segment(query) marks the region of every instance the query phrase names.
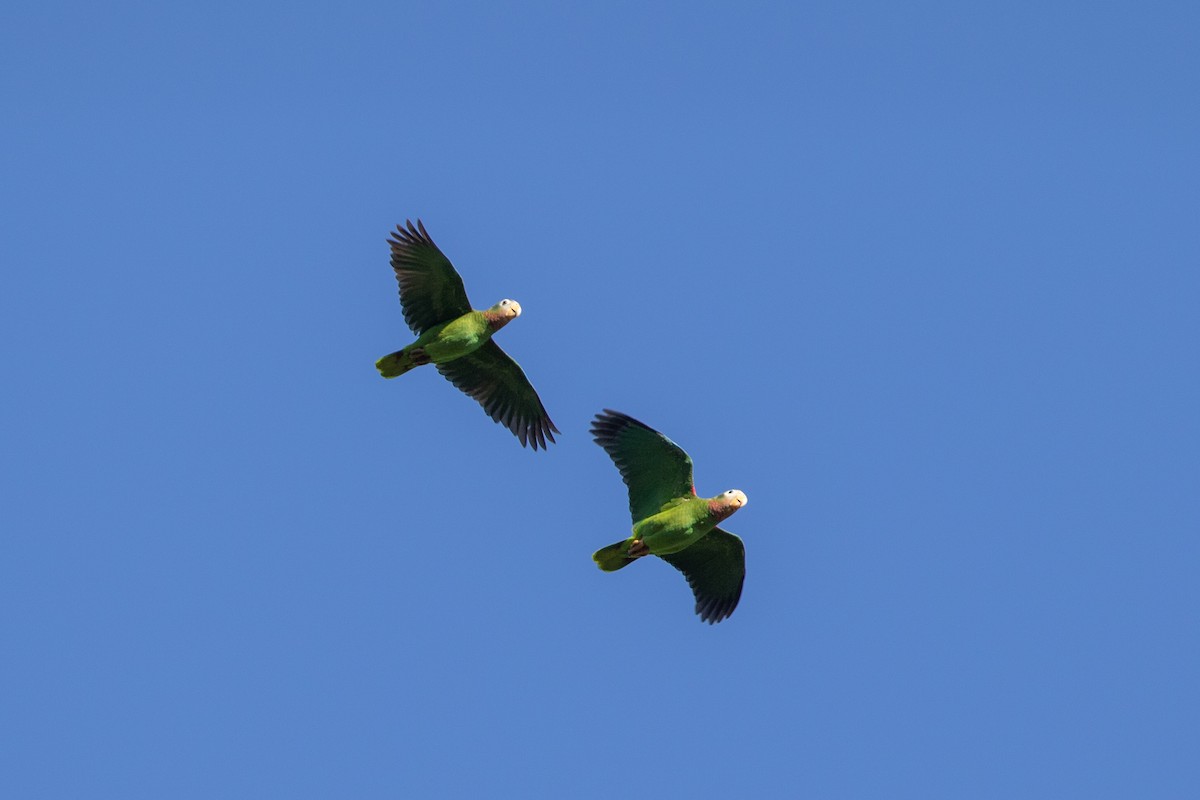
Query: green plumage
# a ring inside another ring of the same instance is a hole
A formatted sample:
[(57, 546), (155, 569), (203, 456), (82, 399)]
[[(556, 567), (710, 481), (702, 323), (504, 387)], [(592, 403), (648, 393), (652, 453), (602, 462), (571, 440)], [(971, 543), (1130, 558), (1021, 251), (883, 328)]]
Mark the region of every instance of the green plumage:
[(626, 539), (603, 548), (593, 553), (593, 559), (604, 572), (614, 572), (632, 563), (637, 558), (628, 556), (628, 551), (632, 540)]
[(691, 458), (670, 439), (627, 415), (607, 410), (596, 416), (590, 432), (613, 460), (628, 488), (633, 536), (598, 550), (592, 557), (602, 571), (614, 572), (645, 555), (657, 555), (683, 573), (695, 595), (697, 614), (710, 625), (731, 615), (740, 600), (745, 574), (745, 553), (741, 539), (716, 526), (746, 503), (745, 494), (734, 489), (712, 498), (700, 498), (694, 492)]
[(421, 365), (432, 364), (460, 390), (477, 400), (492, 419), (505, 425), (525, 445), (544, 449), (558, 431), (521, 368), (491, 339), (495, 332), (522, 313), (518, 302), (506, 299), (483, 311), (472, 310), (460, 276), (419, 222), (398, 227), (389, 240), (405, 321), (418, 337), (414, 343), (377, 360), (376, 366), (383, 378), (395, 378)]
[(430, 363), (443, 364), (468, 355), (490, 340), (494, 329), (487, 321), (483, 312), (470, 311), (448, 322), (437, 324), (423, 332), (414, 343), (377, 361), (376, 365), (383, 377), (391, 379), (421, 364), (414, 362), (414, 353), (423, 353)]

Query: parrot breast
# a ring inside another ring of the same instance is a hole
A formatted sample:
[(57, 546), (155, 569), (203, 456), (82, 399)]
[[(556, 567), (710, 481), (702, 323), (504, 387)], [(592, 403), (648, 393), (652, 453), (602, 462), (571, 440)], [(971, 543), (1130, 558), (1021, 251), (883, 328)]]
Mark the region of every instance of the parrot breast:
[(707, 533), (718, 523), (709, 511), (708, 500), (688, 497), (668, 508), (638, 522), (633, 527), (634, 537), (645, 542), (651, 553), (658, 555), (670, 554), (685, 549)]

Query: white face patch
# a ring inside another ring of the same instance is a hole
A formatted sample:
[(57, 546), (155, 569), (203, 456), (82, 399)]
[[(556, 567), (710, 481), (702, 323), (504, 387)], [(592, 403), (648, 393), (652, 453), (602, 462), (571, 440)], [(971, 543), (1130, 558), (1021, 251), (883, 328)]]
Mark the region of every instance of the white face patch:
[(723, 492), (722, 498), (728, 503), (738, 508), (744, 507), (747, 503), (748, 499), (744, 492), (734, 489)]
[(515, 318), (521, 314), (521, 306), (517, 301), (509, 299), (503, 299), (497, 304), (496, 308), (504, 314), (508, 318)]

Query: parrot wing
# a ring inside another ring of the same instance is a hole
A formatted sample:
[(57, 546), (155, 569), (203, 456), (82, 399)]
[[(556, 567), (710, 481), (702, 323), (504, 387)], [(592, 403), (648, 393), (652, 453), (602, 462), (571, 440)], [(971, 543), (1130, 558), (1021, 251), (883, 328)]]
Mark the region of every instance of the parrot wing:
[(415, 228), (410, 220), (405, 222), (407, 227), (399, 226), (388, 240), (391, 248), (391, 261), (399, 286), (399, 294), (405, 320), (412, 331), (419, 335), (435, 325), (455, 319), (472, 310), (461, 278), (451, 263), (430, 238), (419, 219)]
[(695, 610), (703, 622), (714, 624), (730, 616), (737, 606), (742, 592), (745, 576), (745, 550), (741, 538), (719, 528), (715, 528), (681, 552), (659, 556), (684, 574), (695, 596)]
[(606, 451), (620, 472), (629, 492), (630, 512), (635, 523), (660, 511), (667, 502), (694, 493), (692, 461), (685, 451), (665, 436), (627, 415), (605, 408), (604, 413), (596, 415), (590, 431), (594, 437), (594, 441)]
[(494, 340), (490, 340), (469, 354), (445, 363), (435, 364), (438, 371), (462, 391), (477, 400), (493, 420), (506, 426), (521, 441), (522, 447), (531, 444), (534, 450), (547, 447), (547, 441), (554, 443), (553, 433), (559, 432), (549, 417), (536, 392), (518, 364), (502, 350)]

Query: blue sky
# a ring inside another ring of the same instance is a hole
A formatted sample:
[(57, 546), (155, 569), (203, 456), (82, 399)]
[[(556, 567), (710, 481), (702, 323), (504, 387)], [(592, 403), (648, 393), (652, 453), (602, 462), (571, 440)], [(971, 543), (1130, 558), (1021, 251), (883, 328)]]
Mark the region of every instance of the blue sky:
[[(1200, 284), (1200, 13), (1193, 4), (555, 4), (36, 3), (10, 7), (0, 28), (0, 210), (6, 290), (0, 298), (3, 367), (2, 780), (10, 797), (692, 797), (945, 798), (1190, 797), (1200, 782), (1198, 368)], [(602, 406), (620, 409), (663, 431), (691, 453), (701, 494), (741, 487), (751, 502), (727, 524), (748, 546), (748, 583), (738, 612), (717, 627), (699, 624), (685, 583), (662, 562), (602, 575), (589, 553), (628, 532), (625, 487), (585, 429)], [(407, 342), (384, 238), (396, 223), (419, 216), (460, 271), (477, 307), (513, 296), (525, 311), (498, 339), (528, 372), (563, 435), (548, 453), (529, 452), (430, 369), (383, 382), (372, 362)]]

